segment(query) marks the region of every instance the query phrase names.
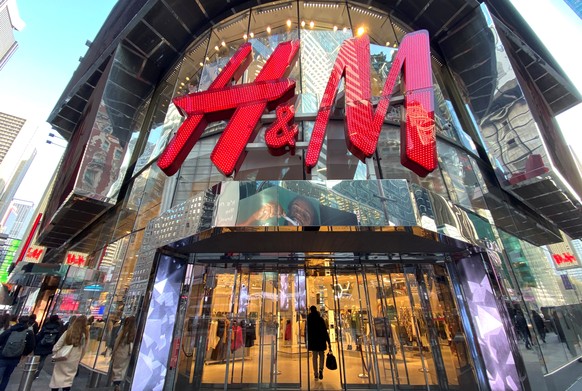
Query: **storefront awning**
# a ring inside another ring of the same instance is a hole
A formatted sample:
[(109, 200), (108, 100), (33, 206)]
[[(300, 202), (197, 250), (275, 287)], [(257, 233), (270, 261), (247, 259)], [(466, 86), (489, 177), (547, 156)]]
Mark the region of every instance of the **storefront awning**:
[(69, 267), (68, 265), (59, 264), (37, 263), (22, 261), (16, 265), (8, 279), (8, 284), (24, 286), (36, 286), (40, 284), (45, 276), (56, 276), (61, 278), (65, 276)]

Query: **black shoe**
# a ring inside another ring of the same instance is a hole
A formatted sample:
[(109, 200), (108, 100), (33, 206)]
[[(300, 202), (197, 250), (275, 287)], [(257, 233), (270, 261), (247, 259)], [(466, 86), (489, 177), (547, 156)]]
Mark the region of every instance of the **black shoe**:
[(317, 381), (319, 378), (317, 372), (315, 375), (315, 380)]
[(323, 378), (323, 371), (319, 371), (319, 379), (322, 380)]

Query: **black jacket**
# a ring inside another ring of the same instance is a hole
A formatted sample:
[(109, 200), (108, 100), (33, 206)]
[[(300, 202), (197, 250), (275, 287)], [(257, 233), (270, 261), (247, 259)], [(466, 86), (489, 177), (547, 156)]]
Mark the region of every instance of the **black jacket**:
[[(18, 323), (2, 333), (0, 336), (0, 357), (4, 358), (2, 355), (1, 354), (2, 350), (8, 339), (12, 331), (21, 331), (29, 328), (27, 324)], [(25, 356), (29, 354), (34, 350), (35, 346), (35, 340), (33, 332), (29, 329), (26, 338), (26, 342), (24, 350), (22, 356)], [(17, 357), (13, 358), (6, 358), (4, 359), (9, 359), (20, 360), (20, 358)]]
[(331, 345), (330, 339), (324, 319), (317, 313), (310, 313), (307, 317), (306, 327), (307, 337), (307, 344), (308, 350), (313, 351), (325, 351), (327, 347), (327, 344)]
[[(51, 354), (53, 347), (61, 336), (61, 327), (60, 323), (53, 323), (47, 322), (43, 327), (37, 335), (36, 338), (36, 345), (34, 351), (35, 354), (40, 356), (47, 355)], [(55, 343), (50, 345), (41, 345), (40, 343), (45, 335), (45, 334), (52, 332), (56, 332), (57, 334), (55, 339)]]

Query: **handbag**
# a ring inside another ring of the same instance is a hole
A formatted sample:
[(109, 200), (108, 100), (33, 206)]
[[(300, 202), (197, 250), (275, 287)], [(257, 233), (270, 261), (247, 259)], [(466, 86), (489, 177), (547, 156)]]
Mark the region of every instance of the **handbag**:
[(53, 354), (52, 358), (52, 362), (55, 362), (66, 361), (73, 348), (73, 345), (63, 345), (60, 349)]
[(337, 368), (337, 361), (335, 357), (331, 351), (327, 353), (326, 362), (326, 368), (330, 370), (336, 370)]

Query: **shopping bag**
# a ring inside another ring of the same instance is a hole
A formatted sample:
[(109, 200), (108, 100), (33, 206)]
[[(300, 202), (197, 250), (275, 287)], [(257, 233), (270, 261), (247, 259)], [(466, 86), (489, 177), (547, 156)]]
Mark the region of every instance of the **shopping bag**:
[(330, 370), (336, 370), (337, 368), (337, 361), (335, 357), (331, 351), (329, 352), (328, 353), (326, 359), (326, 368)]
[(66, 361), (73, 348), (73, 345), (63, 345), (57, 352), (56, 351), (52, 357), (52, 361), (55, 362)]

